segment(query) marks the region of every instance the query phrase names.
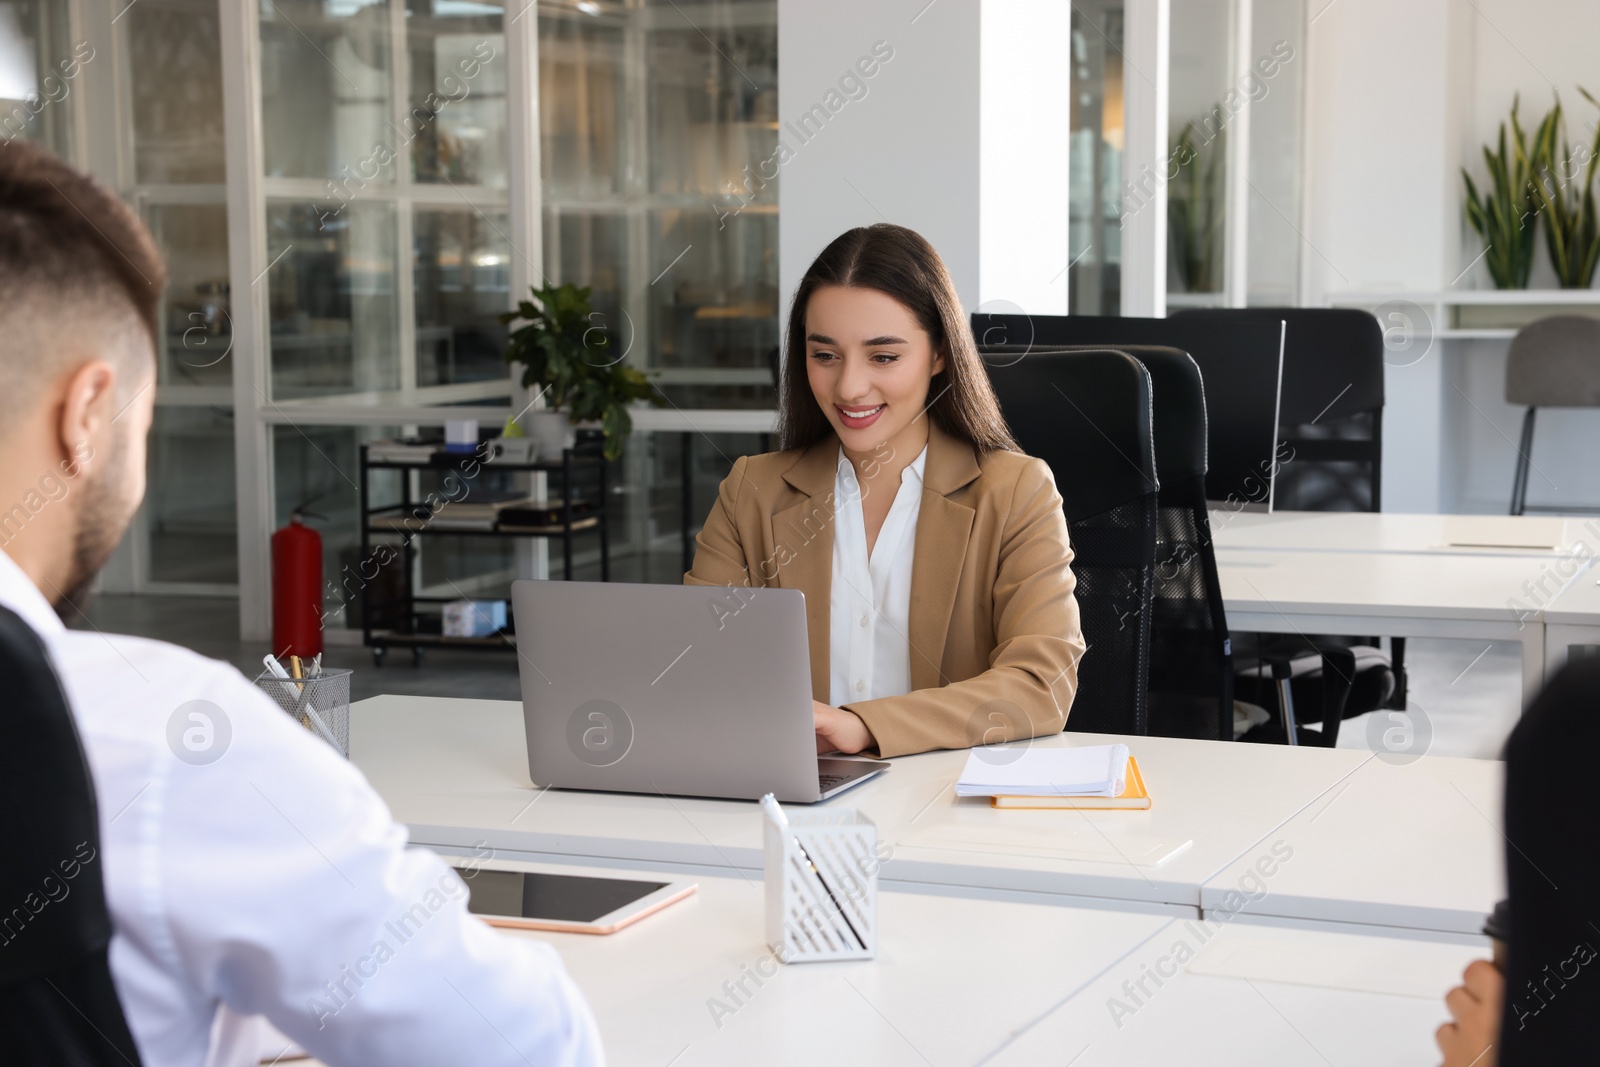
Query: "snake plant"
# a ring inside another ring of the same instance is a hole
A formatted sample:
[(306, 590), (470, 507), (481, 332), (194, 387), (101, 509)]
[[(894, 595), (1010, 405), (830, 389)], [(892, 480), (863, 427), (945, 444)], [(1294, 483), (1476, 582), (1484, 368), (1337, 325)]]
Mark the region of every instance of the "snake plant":
[[(1594, 187), (1596, 156), (1600, 151), (1600, 123), (1596, 127), (1592, 143), (1586, 147), (1580, 144), (1575, 153), (1567, 141), (1562, 107), (1558, 96), (1553, 107), (1537, 128), (1530, 151), (1533, 176), (1532, 187), (1544, 225), (1549, 256), (1561, 288), (1589, 288), (1600, 256), (1600, 229), (1597, 225)], [(1579, 91), (1591, 104), (1600, 105), (1593, 96), (1580, 87)]]
[(1179, 162), (1180, 168), (1170, 187), (1168, 206), (1171, 257), (1184, 291), (1193, 293), (1212, 292), (1220, 290), (1219, 267), (1223, 209), (1217, 190), (1217, 160), (1221, 153), (1221, 134), (1212, 145), (1197, 145), (1191, 124), (1175, 140), (1170, 158)]
[(1484, 262), (1496, 287), (1503, 289), (1526, 289), (1533, 260), (1536, 220), (1539, 208), (1526, 136), (1518, 117), (1519, 98), (1514, 100), (1509, 119), (1513, 135), (1512, 148), (1508, 153), (1506, 123), (1500, 123), (1497, 150), (1492, 152), (1486, 144), (1482, 150), (1492, 183), (1481, 194), (1467, 169), (1461, 169), (1467, 192), (1466, 211), (1468, 222), (1485, 243)]

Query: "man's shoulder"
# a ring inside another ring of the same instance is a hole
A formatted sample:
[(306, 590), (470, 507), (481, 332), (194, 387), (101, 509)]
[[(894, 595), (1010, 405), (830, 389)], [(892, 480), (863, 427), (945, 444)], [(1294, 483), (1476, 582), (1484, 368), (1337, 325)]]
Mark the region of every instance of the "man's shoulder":
[(184, 647), (156, 639), (91, 630), (68, 630), (53, 635), (47, 642), (64, 682), (85, 682), (118, 689), (126, 700), (134, 702), (153, 698), (166, 691), (197, 686), (233, 688), (252, 685), (232, 664), (205, 656)]
[(96, 740), (115, 736), (145, 745), (170, 744), (170, 723), (188, 721), (188, 713), (199, 708), (215, 721), (219, 712), (233, 735), (242, 732), (270, 745), (296, 742), (302, 732), (268, 696), (231, 664), (167, 642), (147, 638), (94, 631), (69, 630), (52, 637), (47, 645), (86, 742), (93, 746)]

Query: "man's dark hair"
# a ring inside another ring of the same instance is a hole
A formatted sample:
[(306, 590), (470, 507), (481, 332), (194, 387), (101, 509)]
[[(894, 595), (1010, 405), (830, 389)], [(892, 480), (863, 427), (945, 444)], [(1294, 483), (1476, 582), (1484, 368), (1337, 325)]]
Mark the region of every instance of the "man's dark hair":
[[(153, 238), (132, 209), (109, 190), (36, 145), (16, 140), (0, 145), (0, 417), (8, 422), (36, 399), (39, 390), (86, 355), (114, 359), (147, 349), (124, 335), (142, 328), (152, 347), (156, 342), (166, 269)], [(121, 369), (124, 389), (146, 368), (130, 366)]]

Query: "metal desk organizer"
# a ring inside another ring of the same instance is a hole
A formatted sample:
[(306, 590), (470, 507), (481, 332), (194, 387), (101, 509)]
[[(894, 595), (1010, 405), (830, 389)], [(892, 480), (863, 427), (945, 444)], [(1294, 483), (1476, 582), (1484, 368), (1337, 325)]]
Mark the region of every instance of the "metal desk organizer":
[(769, 797), (763, 801), (766, 940), (780, 961), (786, 963), (874, 958), (876, 949), (877, 837), (875, 824), (852, 809), (814, 810), (788, 815)]
[(264, 670), (254, 681), (281, 708), (315, 736), (319, 737), (345, 757), (349, 757), (350, 693), (351, 669), (328, 669), (315, 676), (298, 679), (281, 679)]

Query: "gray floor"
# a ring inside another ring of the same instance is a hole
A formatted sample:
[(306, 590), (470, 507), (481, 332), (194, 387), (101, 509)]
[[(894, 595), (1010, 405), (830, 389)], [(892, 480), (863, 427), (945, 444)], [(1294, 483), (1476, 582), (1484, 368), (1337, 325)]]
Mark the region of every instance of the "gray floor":
[[(429, 649), (421, 666), (414, 666), (409, 651), (392, 650), (383, 668), (375, 668), (371, 652), (362, 646), (328, 644), (322, 665), (352, 669), (352, 700), (386, 693), (520, 699), (515, 652), (510, 650)], [(230, 598), (98, 595), (88, 605), (89, 623), (106, 632), (134, 634), (173, 642), (210, 657), (231, 662), (252, 679), (262, 671), (262, 658), (272, 650), (268, 641), (248, 642), (239, 639), (238, 602)], [(80, 628), (89, 625), (78, 619)]]
[[(1515, 644), (1417, 639), (1408, 642), (1407, 660), (1411, 678), (1410, 705), (1414, 722), (1409, 728), (1431, 732), (1425, 751), (1437, 755), (1496, 758), (1521, 710), (1519, 646)], [(78, 626), (163, 639), (235, 664), (251, 678), (258, 674), (270, 643), (240, 641), (236, 600), (216, 598), (102, 595), (91, 601), (88, 621), (78, 620)], [(369, 651), (359, 646), (329, 645), (323, 665), (352, 668), (352, 699), (387, 693), (520, 699), (515, 652), (497, 651), (431, 649), (420, 666), (403, 650), (392, 652), (383, 668), (375, 668)], [(1341, 729), (1339, 748), (1370, 748), (1386, 730), (1408, 726), (1376, 715), (1348, 719)]]

